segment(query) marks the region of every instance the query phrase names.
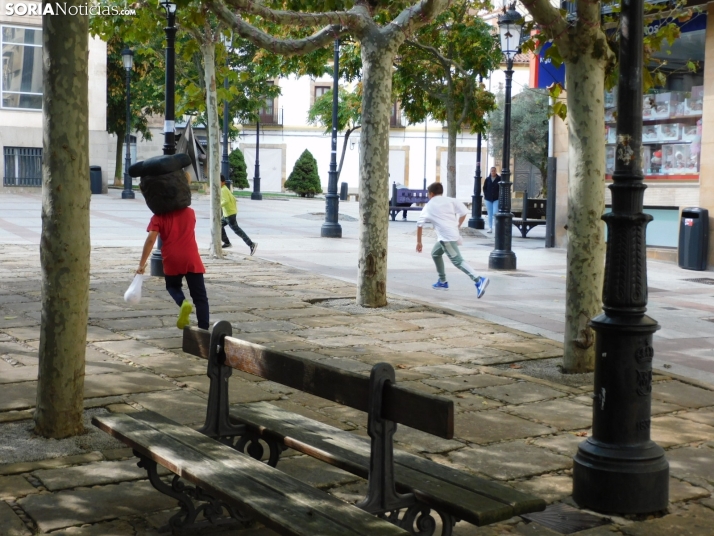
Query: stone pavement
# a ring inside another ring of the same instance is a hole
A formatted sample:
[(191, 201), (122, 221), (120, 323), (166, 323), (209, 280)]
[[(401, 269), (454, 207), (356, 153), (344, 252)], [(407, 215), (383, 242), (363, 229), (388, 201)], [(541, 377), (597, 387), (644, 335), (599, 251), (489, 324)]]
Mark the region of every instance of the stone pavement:
[[(398, 447), (535, 494), (554, 504), (570, 505), (572, 457), (580, 441), (589, 434), (592, 375), (562, 376), (556, 367), (563, 350), (557, 342), (483, 319), (393, 296), (389, 308), (366, 310), (353, 305), (355, 285), (231, 251), (225, 261), (205, 260), (212, 319), (230, 320), (240, 338), (365, 374), (376, 361), (394, 364), (400, 384), (454, 399), (456, 411), (454, 440), (444, 440), (401, 426), (396, 436)], [(4, 245), (0, 257), (0, 512), (0, 535), (42, 534), (89, 536), (155, 535), (175, 509), (175, 502), (153, 490), (136, 465), (130, 450), (89, 425), (88, 434), (67, 441), (44, 440), (33, 436), (31, 417), (35, 398), (40, 311), (39, 253), (35, 246)], [(180, 333), (175, 327), (177, 309), (156, 277), (146, 281), (141, 304), (129, 307), (122, 299), (139, 255), (140, 248), (93, 248), (85, 397), (86, 414), (146, 407), (192, 427), (202, 424), (208, 387), (204, 361), (180, 352)], [(669, 514), (646, 520), (599, 516), (603, 525), (574, 534), (593, 536), (615, 535), (712, 535), (714, 513), (714, 387), (658, 372), (653, 384), (653, 439), (666, 448), (671, 467)], [(231, 402), (266, 401), (347, 430), (366, 434), (364, 414), (242, 373), (232, 376)], [(294, 455), (281, 460), (280, 469), (347, 500), (357, 500), (365, 490), (365, 481), (304, 456)], [(468, 536), (533, 534), (538, 536), (564, 534), (519, 517), (504, 523), (479, 529), (459, 522), (454, 534)], [(275, 533), (260, 527), (230, 533), (261, 536)]]

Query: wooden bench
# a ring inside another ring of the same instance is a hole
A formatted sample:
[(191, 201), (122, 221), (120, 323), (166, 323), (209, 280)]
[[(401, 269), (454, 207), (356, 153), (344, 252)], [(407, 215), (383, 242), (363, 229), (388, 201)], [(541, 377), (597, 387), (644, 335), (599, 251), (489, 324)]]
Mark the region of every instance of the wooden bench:
[[(202, 431), (216, 437), (231, 437), (233, 427), (244, 427), (245, 431), (234, 443), (234, 447), (259, 459), (265, 457), (270, 465), (277, 465), (281, 451), (289, 447), (364, 478), (368, 478), (368, 494), (358, 507), (389, 520), (414, 534), (416, 525), (423, 527), (436, 526), (431, 509), (441, 518), (442, 536), (449, 536), (456, 520), (464, 520), (479, 526), (505, 520), (517, 515), (543, 510), (546, 504), (543, 500), (482, 478), (467, 474), (409, 453), (393, 450), (393, 436), (398, 423), (447, 439), (453, 438), (453, 400), (398, 387), (392, 366), (383, 362), (374, 366), (369, 377), (303, 358), (270, 350), (261, 346), (231, 337), (232, 330), (229, 322), (218, 322), (212, 332), (190, 327), (184, 330), (183, 351), (209, 360), (210, 389), (206, 423)], [(232, 368), (368, 413), (368, 439), (262, 402), (229, 406), (227, 397), (229, 376)], [(213, 351), (219, 345), (223, 352)]]
[(520, 213), (516, 211), (513, 212), (514, 216), (512, 222), (520, 231), (523, 238), (526, 238), (528, 232), (533, 228), (537, 226), (546, 224), (546, 199), (529, 199), (525, 190), (523, 201), (523, 209)]
[[(358, 508), (294, 478), (269, 465), (245, 455), (233, 445), (234, 439), (246, 435), (246, 425), (235, 425), (228, 422), (227, 382), (232, 369), (222, 365), (227, 357), (223, 349), (227, 322), (220, 322), (214, 329), (210, 346), (212, 350), (208, 365), (208, 372), (211, 382), (206, 423), (198, 432), (151, 411), (94, 416), (93, 424), (133, 448), (135, 454), (140, 460), (138, 465), (147, 471), (149, 480), (156, 490), (178, 500), (180, 511), (169, 520), (168, 528), (174, 533), (196, 534), (206, 526), (232, 526), (243, 529), (258, 521), (281, 534), (306, 536), (329, 535), (396, 536), (410, 534), (391, 520), (372, 515), (367, 508)], [(158, 476), (158, 464), (175, 474), (170, 484)], [(261, 458), (260, 445), (251, 445), (248, 452), (256, 458)]]
[[(392, 221), (396, 221), (396, 215), (401, 211), (421, 211), (423, 207), (429, 200), (428, 194), (427, 190), (414, 190), (403, 188), (397, 188), (395, 183), (392, 184), (392, 195), (390, 201), (390, 214)], [(414, 206), (415, 204), (423, 206)]]

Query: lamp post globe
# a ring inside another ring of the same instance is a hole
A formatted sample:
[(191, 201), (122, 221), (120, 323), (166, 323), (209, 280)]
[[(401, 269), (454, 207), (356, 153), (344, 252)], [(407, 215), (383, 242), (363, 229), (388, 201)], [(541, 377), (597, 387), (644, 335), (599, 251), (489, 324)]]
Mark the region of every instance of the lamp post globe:
[(503, 155), (501, 175), (502, 179), (499, 185), (499, 209), (495, 217), (495, 246), (489, 257), (489, 268), (496, 270), (516, 270), (516, 254), (511, 250), (512, 238), (511, 188), (510, 175), (510, 151), (511, 91), (513, 71), (513, 61), (519, 50), (522, 31), (523, 16), (517, 12), (512, 4), (505, 13), (498, 18), (498, 25), (501, 49), (506, 59), (505, 82), (504, 117)]
[(130, 86), (131, 74), (133, 67), (133, 60), (134, 52), (128, 48), (124, 48), (121, 52), (123, 66), (126, 72), (126, 126), (125, 143), (126, 149), (125, 153), (124, 176), (124, 187), (122, 193), (122, 199), (134, 199), (135, 195), (133, 191), (132, 179), (129, 174), (128, 170), (131, 165), (130, 143), (131, 121), (130, 94)]

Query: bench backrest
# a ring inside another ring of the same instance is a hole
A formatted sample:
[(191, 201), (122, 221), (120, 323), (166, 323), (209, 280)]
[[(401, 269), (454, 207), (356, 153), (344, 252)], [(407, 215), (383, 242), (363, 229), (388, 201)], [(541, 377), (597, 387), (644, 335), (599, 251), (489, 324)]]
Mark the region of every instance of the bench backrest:
[[(271, 350), (262, 346), (232, 337), (226, 336), (224, 340), (225, 365), (304, 392), (366, 412), (369, 408), (370, 378), (364, 375), (345, 370), (315, 361)], [(406, 389), (388, 382), (383, 391), (382, 417), (434, 435), (449, 439), (453, 437), (454, 418), (453, 401), (446, 398)], [(183, 352), (208, 359), (210, 351), (210, 332), (194, 327), (186, 327), (183, 333)]]
[(424, 190), (397, 189), (396, 192), (397, 192), (396, 201), (398, 203), (427, 203), (429, 200), (427, 191)]
[(527, 219), (546, 219), (546, 206), (547, 202), (546, 199), (528, 199), (526, 204), (527, 208)]

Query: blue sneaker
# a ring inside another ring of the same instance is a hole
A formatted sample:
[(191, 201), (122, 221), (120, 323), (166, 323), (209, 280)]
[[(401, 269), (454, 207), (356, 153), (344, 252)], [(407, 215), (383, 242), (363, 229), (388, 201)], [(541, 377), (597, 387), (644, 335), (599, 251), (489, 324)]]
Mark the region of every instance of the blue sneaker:
[(433, 284), (432, 287), (433, 289), (438, 290), (448, 290), (449, 288), (448, 282), (441, 282), (440, 280)]
[(486, 289), (490, 281), (489, 278), (485, 277), (480, 277), (478, 281), (475, 282), (475, 286), (477, 291), (477, 298), (481, 298), (485, 292)]

